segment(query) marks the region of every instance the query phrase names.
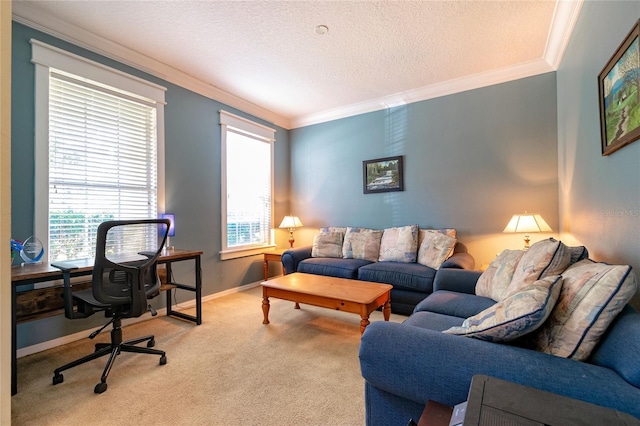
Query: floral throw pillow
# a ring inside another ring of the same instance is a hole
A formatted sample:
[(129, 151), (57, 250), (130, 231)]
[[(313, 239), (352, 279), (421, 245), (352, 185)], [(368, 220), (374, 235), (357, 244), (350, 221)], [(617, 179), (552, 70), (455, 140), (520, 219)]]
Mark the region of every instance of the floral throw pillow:
[(457, 240), (454, 238), (437, 231), (427, 231), (422, 242), (421, 243), (418, 252), (418, 257), (417, 262), (421, 264), (438, 270), (440, 266), (452, 253)]
[(461, 335), (494, 342), (507, 342), (523, 336), (537, 329), (547, 320), (560, 294), (563, 280), (561, 276), (548, 276), (529, 285), (510, 295), (502, 301), (465, 320), (461, 326), (448, 329), (442, 332), (449, 334)]
[(341, 258), (343, 257), (342, 250), (344, 233), (340, 232), (323, 232), (314, 236), (311, 257), (320, 257)]
[(563, 273), (564, 283), (559, 299), (548, 320), (536, 333), (533, 339), (536, 350), (558, 356), (580, 360), (586, 360), (610, 324), (635, 293), (637, 288), (636, 276), (629, 265), (611, 265), (604, 263), (598, 263), (585, 259), (571, 266)]
[(571, 260), (571, 250), (561, 242), (552, 238), (549, 238), (544, 240), (537, 242), (524, 252), (515, 269), (511, 282), (506, 290), (506, 294), (513, 293), (519, 289), (547, 276), (552, 275), (561, 275), (569, 265)]
[(409, 263), (416, 262), (417, 257), (418, 237), (418, 225), (398, 227), (384, 229), (380, 246), (379, 261), (388, 261)]
[(383, 233), (383, 230), (375, 230), (363, 228), (355, 228), (349, 227), (345, 235), (342, 249), (343, 257), (346, 258), (361, 259), (376, 262), (379, 256), (381, 238)]
[(488, 268), (482, 273), (477, 282), (475, 290), (476, 295), (490, 298), (498, 302), (504, 299), (507, 295), (507, 289), (512, 280), (516, 267), (518, 263), (524, 254), (524, 250), (503, 250), (490, 264)]

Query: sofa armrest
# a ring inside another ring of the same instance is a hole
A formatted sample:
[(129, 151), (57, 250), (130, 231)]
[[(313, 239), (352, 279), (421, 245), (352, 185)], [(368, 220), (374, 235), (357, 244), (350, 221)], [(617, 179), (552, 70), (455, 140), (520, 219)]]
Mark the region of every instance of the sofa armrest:
[(471, 254), (464, 252), (455, 253), (442, 263), (441, 268), (452, 268), (459, 269), (472, 270), (475, 266), (475, 260)]
[(478, 279), (483, 272), (478, 271), (444, 268), (446, 269), (440, 268), (435, 274), (433, 286), (433, 292), (440, 290), (445, 290), (470, 294), (475, 294), (475, 287)]
[(297, 270), (298, 263), (303, 260), (311, 257), (312, 246), (307, 246), (309, 247), (295, 248), (284, 251), (281, 257), (281, 260), (285, 273), (288, 274), (296, 272)]
[(362, 375), (368, 384), (389, 393), (419, 404), (425, 404), (429, 399), (452, 406), (466, 400), (472, 377), (477, 374), (490, 376), (624, 411), (633, 413), (640, 402), (640, 390), (629, 384), (611, 369), (505, 344), (494, 343), (461, 336), (450, 335), (424, 328), (399, 323), (378, 321), (369, 325), (362, 336), (359, 354)]

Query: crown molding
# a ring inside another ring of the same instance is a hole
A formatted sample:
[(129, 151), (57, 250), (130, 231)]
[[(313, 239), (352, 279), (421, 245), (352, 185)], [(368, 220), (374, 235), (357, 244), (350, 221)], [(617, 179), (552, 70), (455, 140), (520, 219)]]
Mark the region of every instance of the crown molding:
[(581, 10), (584, 0), (558, 0), (555, 9), (543, 58), (525, 63), (486, 72), (458, 79), (451, 80), (382, 98), (363, 102), (291, 119), (291, 128), (297, 128), (339, 119), (370, 112), (453, 94), (549, 72), (556, 71), (560, 64)]
[(100, 37), (95, 34), (48, 15), (38, 8), (25, 2), (13, 2), (12, 14), (13, 20), (42, 32), (137, 69), (151, 75), (232, 107), (287, 129), (290, 128), (290, 120), (256, 105), (244, 99), (227, 92), (168, 65), (121, 45)]
[(544, 57), (553, 69), (557, 70), (559, 67), (580, 13), (584, 0), (559, 0), (556, 5), (547, 43), (545, 50)]
[(511, 81), (545, 73), (555, 71), (545, 59), (536, 60), (517, 65), (489, 71), (466, 77), (455, 79), (405, 92), (395, 94), (385, 97), (304, 116), (292, 119), (291, 124), (292, 128), (297, 128), (339, 119), (370, 112), (376, 111), (449, 95)]
[(584, 0), (558, 0), (556, 6), (543, 58), (509, 67), (485, 72), (375, 99), (290, 119), (281, 116), (225, 91), (154, 59), (100, 37), (92, 33), (45, 14), (40, 9), (25, 2), (13, 2), (13, 20), (134, 68), (212, 99), (287, 129), (298, 128), (426, 100), (511, 81), (557, 70), (564, 54), (579, 15)]

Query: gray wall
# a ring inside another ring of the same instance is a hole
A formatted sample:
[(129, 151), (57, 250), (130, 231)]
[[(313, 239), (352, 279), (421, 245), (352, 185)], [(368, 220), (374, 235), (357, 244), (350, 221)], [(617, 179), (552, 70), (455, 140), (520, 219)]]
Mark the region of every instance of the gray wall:
[[(326, 225), (359, 226), (379, 228), (415, 224), (427, 227), (453, 227), (458, 228), (459, 240), (466, 244), (479, 265), (490, 262), (503, 248), (522, 248), (522, 236), (501, 234), (513, 214), (528, 211), (542, 214), (554, 231), (558, 230), (556, 78), (554, 72), (448, 96), (298, 129), (291, 130), (292, 211), (300, 217), (306, 227), (296, 232), (306, 243), (310, 243), (317, 228)], [(404, 155), (405, 191), (377, 194), (362, 194), (362, 161), (396, 155)]]
[[(640, 141), (635, 142), (608, 156), (602, 156), (601, 151), (598, 97), (598, 75), (640, 16), (640, 2), (589, 1), (584, 3), (580, 16), (557, 74), (558, 96), (558, 131), (560, 220), (563, 234), (587, 246), (593, 258), (614, 263), (623, 263), (632, 265), (638, 275), (640, 268)], [(634, 305), (640, 306), (637, 296)]]
[[(177, 233), (171, 243), (179, 248), (202, 249), (203, 294), (207, 295), (261, 280), (263, 275), (262, 255), (224, 261), (219, 260), (221, 245), (220, 168), (220, 131), (218, 110), (223, 109), (241, 115), (276, 129), (275, 160), (275, 222), (288, 213), (289, 169), (289, 131), (255, 118), (215, 101), (37, 31), (20, 24), (13, 23), (12, 66), (12, 237), (24, 239), (33, 234), (34, 198), (34, 66), (31, 62), (31, 37), (167, 87), (165, 114), (165, 145), (166, 211), (175, 212)], [(102, 316), (96, 315), (88, 320), (70, 321), (61, 316), (20, 324), (17, 331), (18, 349), (69, 334), (105, 322)], [(193, 262), (183, 264), (176, 264), (174, 272), (178, 281), (193, 283)], [(285, 248), (288, 234), (278, 231), (276, 237), (279, 244)], [(193, 298), (191, 292), (178, 292), (177, 302)]]

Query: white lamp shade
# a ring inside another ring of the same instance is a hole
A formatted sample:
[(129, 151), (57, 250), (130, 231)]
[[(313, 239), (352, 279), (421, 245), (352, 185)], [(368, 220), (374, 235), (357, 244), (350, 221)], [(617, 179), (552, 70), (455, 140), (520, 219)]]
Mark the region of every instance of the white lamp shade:
[(302, 227), (303, 225), (299, 218), (295, 216), (285, 216), (279, 226), (279, 228), (293, 228)]
[(532, 214), (527, 213), (523, 214), (517, 214), (513, 216), (503, 231), (506, 233), (523, 233), (546, 232), (551, 232), (552, 230), (543, 218), (538, 214)]

